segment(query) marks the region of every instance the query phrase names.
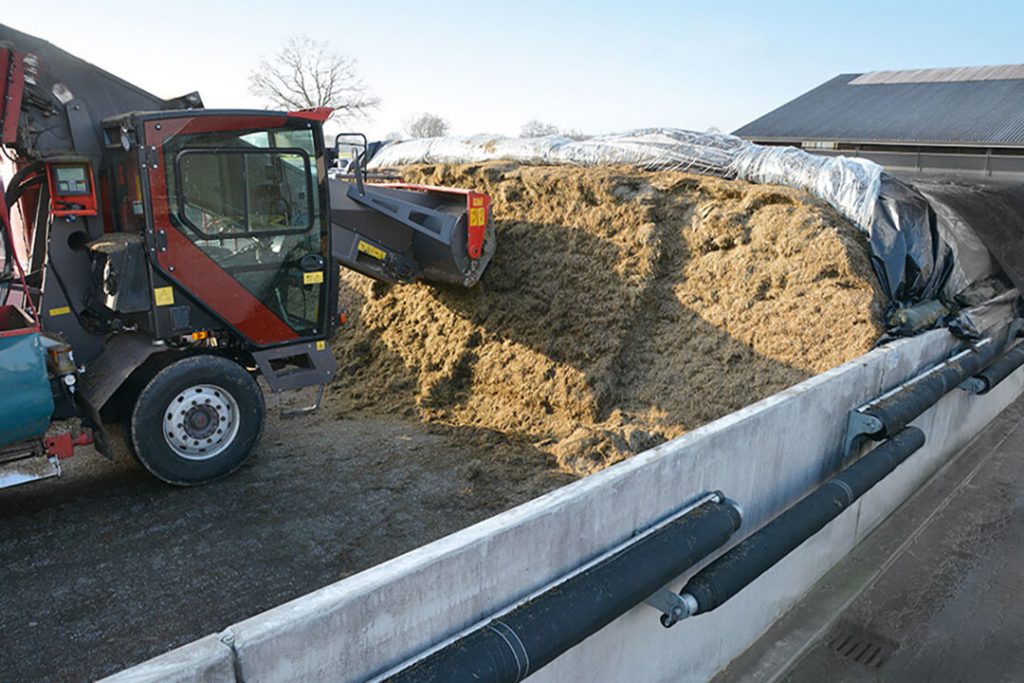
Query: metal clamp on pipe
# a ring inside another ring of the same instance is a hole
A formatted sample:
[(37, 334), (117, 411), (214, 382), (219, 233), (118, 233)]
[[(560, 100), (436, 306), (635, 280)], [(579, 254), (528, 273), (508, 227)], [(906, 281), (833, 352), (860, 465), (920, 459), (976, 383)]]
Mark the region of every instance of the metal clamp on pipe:
[[(664, 586), (643, 602), (661, 613), (660, 621), (666, 628), (694, 613), (697, 608), (697, 604), (689, 595), (677, 593)], [(742, 509), (737, 502), (730, 499), (723, 500), (736, 509), (742, 518)]]
[(647, 599), (644, 603), (662, 612), (660, 619), (663, 626), (667, 628), (697, 612), (699, 606), (693, 596), (686, 594), (678, 594), (664, 587)]
[(479, 622), (412, 660), (378, 676), (375, 680), (431, 682), (517, 683), (532, 674), (655, 593), (660, 588), (724, 545), (741, 525), (741, 512), (719, 492), (707, 494), (680, 510), (485, 621)]
[(848, 458), (865, 437), (878, 441), (897, 433), (940, 400), (944, 396), (987, 366), (993, 359), (997, 350), (992, 338), (986, 338), (955, 354), (950, 358), (850, 412), (844, 444), (844, 453)]
[[(710, 611), (725, 603), (824, 527), (926, 443), (924, 434), (916, 427), (907, 427), (823, 484), (691, 578), (680, 592), (683, 618)], [(679, 620), (662, 620), (666, 628)]]

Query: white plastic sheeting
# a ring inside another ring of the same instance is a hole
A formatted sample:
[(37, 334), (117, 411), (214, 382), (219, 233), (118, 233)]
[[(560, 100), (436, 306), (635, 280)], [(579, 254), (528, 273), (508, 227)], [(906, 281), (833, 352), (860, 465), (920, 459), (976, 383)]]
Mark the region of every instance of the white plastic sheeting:
[(417, 163), (469, 163), (496, 160), (506, 160), (540, 164), (568, 164), (586, 166), (614, 164), (624, 164), (646, 169), (674, 170), (739, 179), (762, 184), (776, 184), (802, 189), (827, 202), (864, 232), (869, 232), (880, 190), (881, 166), (863, 159), (815, 156), (795, 148), (760, 146), (730, 135), (701, 133), (671, 128), (651, 128), (578, 140), (557, 136), (534, 138), (514, 138), (486, 136), (428, 138), (394, 142), (383, 147), (370, 161), (369, 169), (378, 169)]

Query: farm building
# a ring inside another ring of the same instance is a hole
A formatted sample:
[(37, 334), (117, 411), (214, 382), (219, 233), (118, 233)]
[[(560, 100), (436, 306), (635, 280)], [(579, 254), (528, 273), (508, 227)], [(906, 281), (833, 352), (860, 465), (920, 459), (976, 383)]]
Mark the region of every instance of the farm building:
[(883, 71), (840, 75), (734, 131), (736, 135), (765, 145), (791, 145), (822, 154), (866, 157), (901, 175), (938, 174), (969, 178), (1024, 179), (1024, 65), (1015, 65)]

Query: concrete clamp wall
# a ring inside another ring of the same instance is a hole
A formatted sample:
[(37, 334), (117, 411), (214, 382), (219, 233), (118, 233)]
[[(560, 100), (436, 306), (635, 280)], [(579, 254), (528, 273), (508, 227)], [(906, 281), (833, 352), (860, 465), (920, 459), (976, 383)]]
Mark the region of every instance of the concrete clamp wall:
[(210, 635), (137, 665), (103, 680), (121, 683), (222, 683), (235, 681), (234, 654), (231, 648), (223, 643), (217, 635)]
[[(592, 476), (368, 570), (230, 627), (216, 641), (202, 640), (127, 671), (110, 680), (144, 680), (144, 668), (162, 660), (164, 669), (178, 656), (184, 673), (203, 650), (208, 670), (224, 678), (176, 678), (180, 680), (311, 681), (361, 681), (387, 670), (510, 604), (668, 514), (706, 490), (720, 489), (744, 507), (744, 525), (734, 542), (751, 533), (821, 481), (838, 467), (848, 411), (948, 356), (957, 342), (941, 330), (893, 343)], [(915, 422), (928, 435), (926, 446), (840, 517), (723, 607), (665, 631), (651, 608), (639, 606), (532, 677), (536, 681), (595, 680), (679, 681), (708, 679), (741, 652), (845, 554), (1023, 390), (1024, 371), (1019, 371), (986, 397), (954, 391)], [(232, 673), (218, 667), (226, 655)]]

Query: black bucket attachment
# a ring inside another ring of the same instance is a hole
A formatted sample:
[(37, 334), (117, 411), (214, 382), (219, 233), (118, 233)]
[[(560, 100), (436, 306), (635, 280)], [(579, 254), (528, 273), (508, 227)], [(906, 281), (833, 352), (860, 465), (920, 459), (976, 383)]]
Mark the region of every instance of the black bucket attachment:
[(329, 183), (334, 258), (343, 265), (377, 280), (393, 283), (419, 280), (471, 287), (478, 281), (494, 253), (495, 241), (491, 218), (489, 197), (485, 194), (458, 189), (400, 184), (373, 184), (331, 179)]

